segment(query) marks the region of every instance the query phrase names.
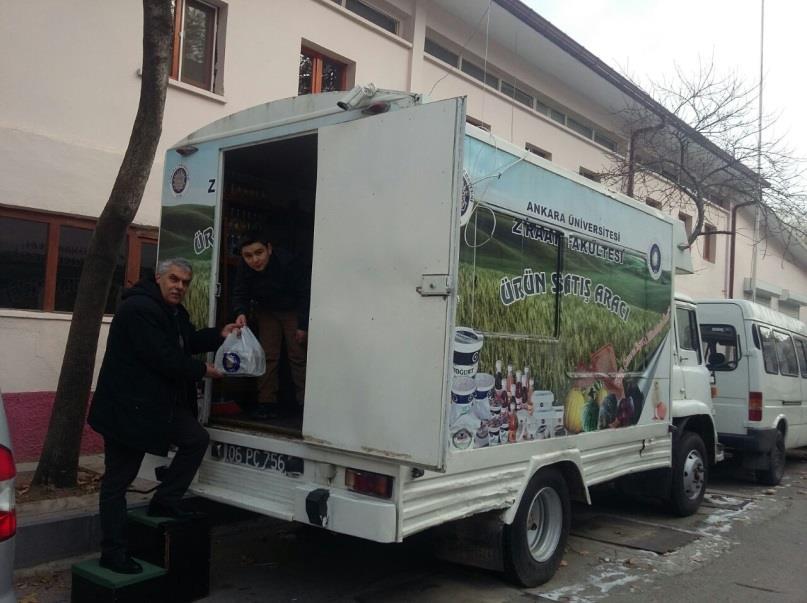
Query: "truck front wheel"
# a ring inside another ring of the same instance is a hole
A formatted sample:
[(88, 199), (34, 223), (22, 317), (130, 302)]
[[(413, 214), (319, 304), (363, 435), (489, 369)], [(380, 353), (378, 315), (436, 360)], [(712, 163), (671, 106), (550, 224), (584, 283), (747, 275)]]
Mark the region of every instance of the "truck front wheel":
[(531, 478), (523, 495), (513, 523), (504, 527), (504, 552), (505, 570), (510, 579), (523, 586), (532, 587), (545, 583), (552, 577), (561, 563), (570, 527), (570, 505), (567, 485), (561, 473), (555, 469), (549, 468), (540, 471)]
[(688, 431), (683, 433), (673, 454), (672, 478), (670, 492), (670, 507), (673, 513), (682, 517), (688, 516), (696, 512), (702, 501), (705, 493), (708, 473), (705, 448), (702, 438), (695, 432)]
[(758, 482), (765, 485), (774, 486), (779, 484), (784, 474), (786, 456), (784, 435), (781, 430), (777, 430), (777, 433), (774, 445), (770, 453), (769, 464), (768, 468), (764, 470), (760, 470), (756, 472), (756, 478)]

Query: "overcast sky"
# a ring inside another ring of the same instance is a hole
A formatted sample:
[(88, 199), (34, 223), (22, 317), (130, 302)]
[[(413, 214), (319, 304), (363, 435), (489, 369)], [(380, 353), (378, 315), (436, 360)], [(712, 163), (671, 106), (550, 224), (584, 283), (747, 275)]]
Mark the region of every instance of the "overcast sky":
[[(738, 72), (748, 84), (757, 84), (759, 77), (761, 0), (559, 0), (523, 0), (533, 9), (590, 51), (621, 73), (627, 73), (640, 83), (648, 78), (658, 81), (673, 75), (676, 63), (688, 74), (694, 71), (700, 57), (707, 61), (713, 56), (715, 65), (721, 73)], [(807, 157), (807, 121), (805, 117), (806, 93), (804, 61), (807, 56), (807, 3), (803, 0), (765, 0), (765, 19), (763, 111), (777, 118), (778, 130), (787, 137), (788, 145), (803, 157)]]

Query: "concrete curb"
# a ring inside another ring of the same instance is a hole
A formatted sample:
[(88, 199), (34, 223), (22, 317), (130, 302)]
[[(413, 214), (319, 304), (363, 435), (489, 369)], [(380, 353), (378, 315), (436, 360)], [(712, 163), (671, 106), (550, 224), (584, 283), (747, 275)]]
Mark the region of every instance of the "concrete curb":
[[(54, 501), (41, 501), (45, 503), (57, 503), (66, 508), (36, 512), (32, 509), (26, 510), (18, 524), (16, 539), (15, 570), (25, 570), (44, 564), (63, 561), (68, 558), (74, 558), (100, 553), (101, 534), (97, 494)], [(214, 526), (221, 528), (262, 517), (254, 513), (196, 497), (191, 497), (184, 500), (182, 505), (188, 509), (206, 513)], [(145, 507), (151, 495), (130, 493), (128, 508), (132, 510)]]

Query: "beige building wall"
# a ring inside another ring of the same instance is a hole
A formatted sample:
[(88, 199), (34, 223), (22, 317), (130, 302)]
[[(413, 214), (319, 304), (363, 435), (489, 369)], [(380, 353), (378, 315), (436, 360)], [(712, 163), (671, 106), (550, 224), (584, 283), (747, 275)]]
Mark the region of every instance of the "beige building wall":
[[(620, 130), (614, 113), (575, 92), (573, 86), (523, 58), (525, 27), (513, 20), (514, 35), (508, 44), (486, 41), (475, 18), (464, 22), (440, 8), (449, 0), (389, 0), (378, 5), (400, 20), (400, 37), (385, 31), (328, 0), (215, 1), (226, 13), (223, 82), (219, 95), (172, 81), (168, 91), (161, 143), (136, 223), (158, 226), (164, 149), (207, 123), (250, 106), (297, 94), (300, 45), (322, 50), (349, 64), (348, 83), (374, 83), (382, 88), (418, 90), (436, 99), (467, 95), (469, 115), (490, 124), (493, 133), (522, 147), (528, 142), (552, 154), (553, 162), (576, 173), (582, 167), (595, 172), (612, 160), (612, 152), (423, 52), (424, 35), (435, 35), (458, 48), (467, 42), (466, 52), (486, 61), (491, 71), (513, 77), (610, 133)], [(105, 204), (127, 143), (139, 96), (142, 16), (139, 2), (36, 0), (13, 0), (4, 6), (6, 18), (0, 21), (0, 79), (0, 204), (95, 217)], [(0, 309), (0, 388), (7, 392), (55, 390), (70, 315)], [(718, 237), (715, 262), (706, 262), (695, 253), (695, 274), (679, 281), (679, 289), (694, 296), (722, 297), (726, 294), (728, 237)], [(780, 265), (772, 255), (761, 262), (766, 279), (807, 295), (807, 273), (791, 264)], [(709, 221), (722, 231), (728, 227), (725, 211), (711, 207)], [(739, 237), (737, 267), (750, 260), (747, 238)], [(98, 354), (103, 353), (105, 326)]]

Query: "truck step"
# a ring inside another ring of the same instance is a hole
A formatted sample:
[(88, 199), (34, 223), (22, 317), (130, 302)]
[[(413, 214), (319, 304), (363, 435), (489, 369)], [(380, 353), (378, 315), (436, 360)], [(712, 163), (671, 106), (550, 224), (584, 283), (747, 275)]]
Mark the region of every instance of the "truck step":
[(144, 508), (130, 511), (128, 528), (129, 550), (132, 555), (166, 570), (164, 589), (168, 594), (167, 600), (179, 603), (193, 601), (209, 595), (210, 558), (211, 552), (210, 523), (206, 516), (188, 520), (179, 520), (149, 516)]
[(101, 567), (98, 559), (91, 559), (72, 565), (72, 576), (71, 603), (140, 603), (144, 601), (157, 602), (169, 602), (165, 586), (168, 572), (163, 568), (140, 559), (136, 559), (143, 567), (143, 573), (131, 575), (117, 573)]

